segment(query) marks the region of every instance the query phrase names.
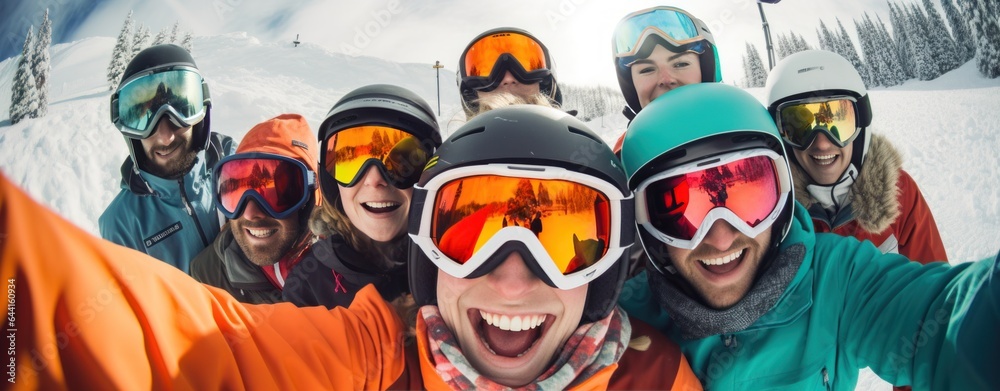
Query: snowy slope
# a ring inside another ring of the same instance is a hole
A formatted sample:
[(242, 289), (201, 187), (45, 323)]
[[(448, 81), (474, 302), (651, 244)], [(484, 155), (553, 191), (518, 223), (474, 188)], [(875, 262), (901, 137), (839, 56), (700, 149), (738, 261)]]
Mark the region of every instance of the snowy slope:
[[(997, 151), (1000, 146), (1000, 80), (981, 79), (971, 62), (930, 82), (910, 81), (896, 88), (871, 90), (874, 118), (872, 129), (893, 141), (904, 155), (904, 168), (914, 177), (933, 211), (952, 262), (964, 262), (994, 255), (1000, 248), (1000, 161)], [(108, 118), (108, 90), (103, 77), (114, 41), (110, 38), (89, 38), (53, 47), (49, 116), (10, 126), (7, 116), (16, 57), (0, 62), (0, 170), (42, 202), (88, 231), (97, 234), (97, 218), (119, 189), (119, 167), (127, 152), (124, 142)], [(315, 130), (334, 101), (351, 89), (371, 83), (393, 83), (414, 90), (434, 106), (436, 102), (435, 74), (430, 64), (404, 64), (368, 57), (349, 57), (311, 44), (293, 48), (286, 44), (262, 42), (242, 32), (194, 39), (194, 56), (209, 83), (214, 103), (212, 129), (239, 139), (256, 123), (284, 112), (303, 113)], [(442, 115), (440, 119), (443, 129), (456, 129), (462, 117), (453, 70), (441, 72)], [(618, 113), (589, 122), (593, 129), (611, 144), (628, 123)], [(887, 389), (886, 384), (869, 373), (861, 377), (858, 389)], [(760, 99), (762, 90), (749, 90)]]

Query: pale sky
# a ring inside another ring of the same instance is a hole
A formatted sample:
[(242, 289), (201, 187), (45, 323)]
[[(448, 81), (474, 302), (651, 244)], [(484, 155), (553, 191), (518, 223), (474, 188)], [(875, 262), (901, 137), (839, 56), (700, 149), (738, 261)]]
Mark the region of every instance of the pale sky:
[[(755, 44), (761, 52), (762, 60), (767, 63), (760, 17), (755, 0), (602, 1), (590, 0), (510, 0), (490, 2), (376, 0), (361, 2), (304, 0), (296, 1), (226, 0), (171, 0), (155, 2), (132, 0), (106, 0), (98, 3), (91, 14), (69, 38), (74, 39), (92, 36), (116, 36), (129, 9), (135, 9), (136, 20), (150, 26), (153, 33), (179, 20), (183, 29), (194, 31), (195, 35), (211, 35), (244, 31), (264, 41), (292, 41), (298, 33), (302, 42), (320, 45), (334, 51), (377, 57), (394, 61), (432, 64), (440, 60), (449, 72), (441, 78), (452, 82), (460, 53), (473, 37), (488, 29), (507, 26), (525, 29), (538, 37), (552, 52), (559, 82), (569, 84), (599, 84), (617, 87), (610, 52), (610, 41), (614, 26), (626, 13), (656, 5), (672, 5), (685, 9), (706, 22), (715, 35), (720, 52), (724, 81), (734, 83), (741, 77), (745, 41)], [(780, 32), (797, 31), (813, 46), (817, 45), (816, 31), (820, 18), (831, 28), (836, 28), (836, 16), (840, 19), (856, 42), (856, 34), (852, 20), (861, 18), (865, 12), (880, 15), (888, 24), (888, 6), (884, 0), (810, 1), (784, 0), (780, 4), (763, 4), (774, 40)]]

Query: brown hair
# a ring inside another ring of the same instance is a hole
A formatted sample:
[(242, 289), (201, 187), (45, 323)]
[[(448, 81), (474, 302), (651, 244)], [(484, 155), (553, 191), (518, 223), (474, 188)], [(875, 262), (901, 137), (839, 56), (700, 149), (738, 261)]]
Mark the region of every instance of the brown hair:
[(325, 238), (335, 234), (343, 236), (346, 242), (355, 250), (361, 254), (368, 256), (368, 264), (362, 265), (355, 265), (345, 258), (344, 262), (368, 271), (383, 272), (406, 263), (406, 231), (387, 242), (379, 242), (372, 239), (358, 229), (350, 220), (344, 211), (338, 194), (334, 199), (330, 199), (325, 196), (322, 204), (314, 209), (309, 220), (309, 228), (316, 235)]

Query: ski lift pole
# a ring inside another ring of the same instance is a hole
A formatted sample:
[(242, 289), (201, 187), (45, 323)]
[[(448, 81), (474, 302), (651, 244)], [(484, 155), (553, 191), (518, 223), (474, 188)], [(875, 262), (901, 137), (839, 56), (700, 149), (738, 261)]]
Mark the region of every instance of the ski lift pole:
[(444, 67), (440, 63), (440, 61), (436, 61), (435, 65), (432, 66), (436, 70), (437, 76), (437, 100), (438, 112), (438, 116), (441, 116), (440, 93), (440, 69)]
[(766, 19), (762, 6), (762, 2), (767, 2), (773, 4), (779, 2), (774, 0), (768, 1), (757, 0), (757, 3), (762, 22), (762, 27), (764, 32), (766, 45), (767, 56), (768, 58), (769, 70), (773, 68), (774, 64), (774, 59), (772, 42), (770, 32), (769, 25)]

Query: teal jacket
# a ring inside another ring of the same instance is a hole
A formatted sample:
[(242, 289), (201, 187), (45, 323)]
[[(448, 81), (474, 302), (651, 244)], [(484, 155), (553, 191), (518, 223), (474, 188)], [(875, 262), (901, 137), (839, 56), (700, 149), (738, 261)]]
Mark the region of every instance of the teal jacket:
[(161, 178), (142, 170), (136, 170), (131, 157), (126, 159), (121, 168), (122, 178), (120, 191), (99, 218), (99, 227), (102, 238), (145, 253), (189, 273), (189, 264), (204, 248), (211, 244), (219, 233), (222, 219), (214, 207), (211, 174), (214, 164), (221, 157), (235, 152), (235, 146), (231, 138), (213, 133), (213, 139), (208, 148), (198, 153), (194, 166), (183, 178), (173, 180)]
[(655, 326), (680, 344), (695, 373), (707, 389), (732, 390), (790, 389), (799, 390), (854, 390), (860, 368), (870, 367), (875, 373), (892, 384), (913, 386), (913, 390), (979, 390), (1000, 388), (1000, 370), (994, 367), (1000, 359), (1000, 287), (997, 258), (952, 266), (941, 262), (924, 265), (912, 262), (897, 254), (883, 254), (869, 242), (860, 242), (853, 238), (814, 232), (808, 212), (796, 202), (793, 225), (780, 249), (800, 242), (806, 246), (805, 257), (799, 270), (774, 307), (748, 328), (730, 335), (720, 335), (685, 341), (651, 296), (645, 273), (627, 281), (619, 301), (629, 314)]

